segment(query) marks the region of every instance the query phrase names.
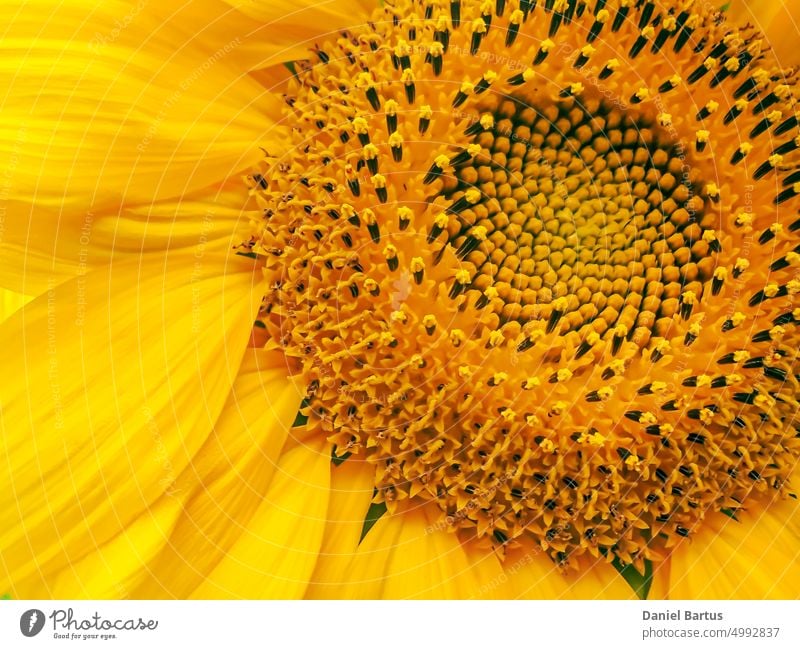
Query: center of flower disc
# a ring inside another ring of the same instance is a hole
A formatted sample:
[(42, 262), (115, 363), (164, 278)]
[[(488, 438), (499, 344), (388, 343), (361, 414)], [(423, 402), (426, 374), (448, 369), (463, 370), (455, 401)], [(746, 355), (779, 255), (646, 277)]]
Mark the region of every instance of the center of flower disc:
[(501, 553), (512, 545), (541, 549), (562, 566), (579, 566), (583, 554), (641, 566), (663, 557), (711, 511), (735, 516), (762, 503), (768, 491), (789, 495), (788, 478), (798, 459), (796, 362), (800, 252), (792, 234), (799, 229), (797, 152), (800, 147), (793, 86), (774, 68), (752, 29), (735, 30), (705, 4), (688, 1), (454, 2), (398, 0), (377, 10), (370, 23), (338, 35), (314, 51), (315, 61), (300, 64), (286, 94), (287, 143), (283, 150), (270, 150), (249, 181), (264, 218), (240, 251), (262, 258), (269, 286), (256, 324), (284, 349), (292, 368), (307, 381), (306, 428), (330, 440), (337, 460), (370, 462), (375, 468), (375, 501), (390, 508), (438, 506), (443, 524), (459, 536), (478, 537)]
[(474, 157), (454, 161), (455, 175), (446, 180), (444, 195), (454, 202), (449, 211), (458, 215), (448, 238), (472, 279), (472, 286), (484, 292), (484, 299), (503, 321), (545, 320), (552, 329), (563, 316), (569, 329), (632, 338), (637, 327), (662, 334), (669, 329), (683, 292), (693, 291), (698, 300), (716, 265), (712, 248), (714, 215), (703, 213), (702, 185), (684, 150), (663, 127), (645, 115), (632, 113), (596, 99), (565, 100), (539, 107), (534, 89), (531, 98), (496, 95), (480, 104), (481, 115), (465, 114), (475, 122), (466, 131), (473, 136)]

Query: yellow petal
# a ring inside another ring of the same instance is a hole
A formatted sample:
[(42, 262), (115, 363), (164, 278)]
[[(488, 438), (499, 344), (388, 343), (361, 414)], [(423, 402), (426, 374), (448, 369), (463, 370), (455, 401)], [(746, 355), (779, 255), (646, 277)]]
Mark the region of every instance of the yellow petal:
[(570, 571), (562, 571), (542, 552), (536, 549), (526, 550), (511, 550), (505, 559), (504, 568), (509, 580), (509, 587), (515, 599), (635, 599), (636, 595), (627, 583), (611, 565), (602, 560), (592, 561), (587, 560), (578, 569)]
[(171, 495), (163, 497), (106, 544), (51, 576), (43, 576), (41, 580), (46, 586), (48, 597), (60, 599), (129, 599), (136, 584), (148, 575), (152, 578), (158, 578), (149, 567), (152, 560), (162, 549), (181, 513), (183, 503), (180, 498)]
[(380, 518), (361, 543), (347, 571), (349, 581), (339, 590), (341, 598), (368, 598), (402, 599), (411, 598), (434, 599), (504, 598), (506, 594), (503, 572), (497, 557), (493, 553), (479, 550), (472, 544), (461, 544), (456, 535), (443, 528), (439, 523), (438, 509), (431, 506), (424, 506)]
[(365, 518), (372, 499), (374, 490), (375, 468), (373, 464), (351, 457), (343, 463), (332, 468), (330, 496), (325, 533), (318, 561), (305, 596), (314, 599), (335, 599), (339, 597), (339, 588), (346, 579), (346, 572), (350, 561), (358, 546)]
[(236, 598), (256, 599), (263, 598), (289, 599), (302, 597), (306, 589), (320, 550), (324, 530), (330, 483), (330, 458), (329, 445), (322, 440), (308, 446), (298, 445), (284, 453), (279, 462), (276, 473), (265, 496), (242, 534), (192, 596), (199, 599)]
[[(0, 114), (0, 157), (11, 165), (8, 193), (8, 221), (32, 219), (36, 230), (45, 226), (30, 205), (49, 208), (54, 215), (69, 214), (69, 218), (112, 210), (123, 204), (148, 204), (155, 200), (184, 195), (250, 167), (263, 155), (258, 147), (283, 103), (242, 72), (248, 68), (238, 58), (242, 26), (238, 19), (254, 22), (223, 4), (210, 0), (176, 5), (158, 2), (69, 0), (55, 4), (46, 0), (16, 0), (0, 4), (0, 20), (7, 28), (0, 42), (0, 80), (5, 91)], [(226, 17), (236, 18), (233, 25), (226, 24)]]
[(167, 493), (116, 537), (77, 563), (44, 580), (52, 585), (51, 596), (59, 598), (125, 598), (187, 597), (242, 533), (259, 503), (263, 500), (286, 435), (286, 428), (293, 420), (301, 398), (298, 387), (286, 378), (286, 363), (282, 354), (251, 349), (246, 354), (225, 406), (210, 435), (191, 463), (186, 467)]
[(339, 0), (274, 0), (256, 3), (251, 0), (226, 0), (228, 4), (245, 14), (261, 22), (269, 38), (269, 59), (272, 63), (309, 58), (309, 51), (315, 43), (324, 37), (334, 40), (339, 32), (365, 23), (379, 4), (378, 0), (353, 0), (346, 2)]
[(158, 555), (151, 561), (134, 594), (135, 598), (188, 597), (247, 531), (254, 515), (269, 496), (268, 492), (287, 434), (299, 408), (303, 393), (298, 384), (287, 378), (286, 360), (281, 353), (249, 349), (221, 415), (212, 434), (175, 483), (175, 488), (186, 504), (180, 519)]
[(0, 324), (31, 300), (33, 296), (28, 296), (12, 291), (0, 288)]
[(252, 259), (178, 251), (146, 269), (133, 262), (117, 264), (52, 288), (0, 325), (0, 339), (16, 343), (0, 347), (0, 364), (7, 376), (0, 384), (0, 554), (15, 560), (5, 564), (8, 574), (0, 577), (0, 591), (11, 589), (19, 598), (48, 593), (47, 583), (33, 582), (28, 590), (21, 590), (22, 579), (50, 573), (76, 561), (121, 532), (167, 490), (201, 446), (221, 410), (242, 357), (263, 289)]
[(670, 599), (800, 599), (800, 501), (790, 498), (776, 499), (766, 506), (737, 514), (737, 521), (721, 513), (708, 514), (696, 534), (682, 542), (672, 553), (670, 561)]
[(127, 257), (139, 258), (144, 265), (150, 265), (149, 257), (161, 258), (166, 250), (193, 248), (201, 255), (213, 249), (222, 252), (247, 239), (249, 232), (249, 219), (259, 213), (242, 179), (235, 178), (222, 185), (214, 185), (188, 195), (139, 206), (126, 205), (112, 211), (93, 213), (60, 214), (43, 208), (35, 208), (36, 217), (27, 220), (9, 219), (0, 248), (0, 286), (33, 295), (42, 294), (50, 286)]
[(786, 67), (800, 63), (800, 56), (796, 45), (800, 32), (800, 4), (794, 0), (733, 0), (730, 7), (729, 12), (731, 19), (739, 23), (749, 22), (757, 27), (764, 33), (780, 64)]

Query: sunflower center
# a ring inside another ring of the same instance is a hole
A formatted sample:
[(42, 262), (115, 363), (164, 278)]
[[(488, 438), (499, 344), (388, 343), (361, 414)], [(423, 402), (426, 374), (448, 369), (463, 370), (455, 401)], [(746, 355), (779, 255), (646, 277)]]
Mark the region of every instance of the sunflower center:
[(600, 334), (615, 328), (632, 336), (636, 326), (663, 332), (669, 327), (683, 292), (691, 289), (699, 300), (716, 263), (709, 243), (714, 235), (702, 201), (696, 198), (702, 190), (684, 149), (670, 139), (663, 126), (646, 116), (633, 114), (603, 101), (564, 101), (541, 108), (518, 97), (507, 97), (486, 106), (466, 131), (473, 136), (474, 158), (455, 163), (456, 184), (443, 192), (453, 203), (449, 211), (458, 214), (458, 229), (448, 239), (472, 276), (472, 286), (499, 299), (491, 303), (503, 322), (544, 319), (553, 327), (563, 316), (570, 329), (579, 330), (588, 325)]
[(759, 503), (768, 490), (789, 494), (787, 482), (800, 450), (795, 414), (800, 406), (796, 364), (800, 251), (791, 234), (798, 230), (797, 122), (793, 86), (768, 65), (754, 32), (729, 29), (717, 13), (695, 2), (570, 2), (430, 2), (399, 0), (376, 11), (374, 20), (314, 49), (317, 62), (302, 64), (286, 96), (287, 137), (293, 146), (270, 150), (251, 181), (264, 218), (242, 249), (263, 259), (269, 286), (257, 323), (307, 380), (307, 430), (331, 440), (335, 457), (368, 460), (375, 468), (376, 501), (391, 507), (438, 506), (444, 525), (459, 535), (483, 539), (501, 552), (512, 543), (543, 550), (558, 563), (579, 566), (583, 554), (637, 564), (662, 558), (710, 512), (734, 513)]

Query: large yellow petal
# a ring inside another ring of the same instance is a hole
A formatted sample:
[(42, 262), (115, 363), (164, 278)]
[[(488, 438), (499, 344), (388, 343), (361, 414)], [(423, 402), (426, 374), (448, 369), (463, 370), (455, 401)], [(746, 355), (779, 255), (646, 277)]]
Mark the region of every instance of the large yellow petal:
[(183, 197), (177, 197), (139, 206), (126, 205), (112, 211), (81, 214), (75, 217), (38, 207), (33, 210), (35, 218), (9, 220), (0, 247), (0, 286), (31, 295), (41, 294), (50, 286), (127, 257), (141, 258), (142, 265), (149, 265), (151, 257), (158, 259), (168, 250), (195, 247), (207, 252), (212, 249), (222, 252), (247, 239), (249, 235), (249, 222), (258, 212), (241, 178), (235, 178), (222, 185), (208, 187)]
[(347, 580), (347, 569), (351, 559), (357, 550), (363, 526), (374, 493), (375, 467), (371, 463), (352, 458), (339, 465), (332, 466), (330, 496), (325, 533), (318, 561), (305, 596), (314, 599), (338, 599), (341, 584)]
[(172, 597), (186, 598), (194, 591), (240, 538), (247, 533), (253, 516), (268, 497), (268, 491), (285, 441), (302, 399), (302, 391), (297, 383), (288, 379), (285, 359), (281, 353), (249, 349), (220, 418), (210, 436), (191, 465), (187, 466), (175, 485), (186, 503), (184, 511), (160, 553), (150, 563), (135, 593), (136, 598)]
[(0, 576), (0, 589), (21, 597), (48, 596), (50, 585), (41, 577), (76, 561), (121, 532), (167, 490), (196, 453), (220, 413), (241, 360), (263, 288), (261, 276), (250, 259), (185, 251), (171, 254), (158, 264), (121, 263), (51, 288), (0, 326), (0, 366), (5, 371), (0, 390), (0, 549), (7, 574)]
[(298, 386), (286, 378), (286, 363), (281, 353), (250, 349), (246, 354), (225, 406), (207, 440), (167, 493), (120, 534), (75, 565), (46, 580), (53, 584), (52, 595), (59, 598), (112, 598), (122, 596), (132, 598), (187, 597), (213, 568), (248, 526), (252, 515), (264, 498), (290, 425), (298, 408), (301, 397)]
[(133, 590), (149, 571), (149, 565), (161, 550), (180, 516), (184, 504), (178, 493), (163, 496), (113, 538), (78, 561), (58, 570), (51, 575), (41, 575), (38, 580), (45, 584), (50, 597), (58, 599), (127, 599), (132, 597)]
[(479, 550), (474, 544), (459, 542), (458, 537), (440, 526), (438, 510), (431, 505), (381, 517), (361, 543), (348, 568), (348, 581), (339, 591), (341, 598), (436, 599), (503, 598), (508, 596), (502, 568), (498, 559), (492, 552)]
[(735, 520), (721, 513), (709, 514), (695, 535), (684, 541), (671, 554), (669, 597), (675, 599), (800, 599), (800, 501), (791, 498), (774, 501), (758, 510), (740, 512)]
[(83, 215), (111, 210), (123, 204), (148, 204), (154, 200), (183, 195), (249, 168), (263, 154), (258, 148), (283, 104), (244, 73), (250, 61), (241, 61), (242, 41), (258, 24), (220, 2), (166, 3), (111, 0), (100, 3), (89, 0), (16, 0), (0, 4), (0, 21), (7, 29), (0, 39), (0, 79), (4, 93), (0, 103), (0, 159), (8, 170), (8, 220), (32, 219), (41, 230), (40, 213), (30, 211), (31, 204), (80, 220)]
[(750, 22), (764, 32), (770, 45), (774, 51), (780, 64), (786, 67), (800, 63), (800, 57), (797, 46), (797, 40), (800, 36), (800, 4), (795, 0), (732, 0), (729, 11), (731, 18), (738, 22)]
[(330, 485), (330, 461), (329, 445), (322, 439), (313, 444), (295, 446), (283, 454), (269, 489), (247, 526), (227, 553), (192, 596), (199, 599), (234, 598), (258, 599), (263, 598), (289, 599), (303, 597), (314, 568), (322, 542)]

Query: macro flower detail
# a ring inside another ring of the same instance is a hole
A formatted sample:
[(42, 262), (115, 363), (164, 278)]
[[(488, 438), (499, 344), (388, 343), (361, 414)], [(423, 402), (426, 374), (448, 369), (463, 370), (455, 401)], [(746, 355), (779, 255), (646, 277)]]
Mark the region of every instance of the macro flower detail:
[[(84, 381), (100, 384), (96, 403), (114, 398), (113, 383), (131, 386), (116, 410), (90, 429), (107, 459), (132, 447), (143, 481), (128, 482), (114, 470), (103, 492), (92, 489), (93, 471), (75, 472), (80, 495), (34, 484), (10, 489), (5, 509), (54, 507), (70, 514), (21, 520), (0, 549), (25, 557), (0, 585), (14, 594), (83, 592), (155, 597), (602, 597), (797, 596), (798, 512), (795, 471), (800, 454), (798, 342), (800, 276), (797, 70), (783, 67), (759, 28), (696, 0), (391, 0), (353, 17), (328, 6), (315, 29), (296, 28), (302, 47), (263, 43), (281, 12), (237, 5), (209, 23), (211, 91), (184, 81), (179, 93), (153, 93), (162, 111), (138, 141), (140, 154), (177, 148), (147, 208), (146, 182), (133, 178), (130, 203), (107, 195), (70, 229), (86, 239), (67, 260), (56, 257), (49, 270), (29, 254), (40, 297), (3, 325), (15, 335), (26, 335), (25, 318), (48, 332), (60, 287), (88, 292), (52, 336), (84, 341), (84, 322), (110, 320), (97, 343), (109, 350)], [(84, 385), (59, 386), (64, 367), (78, 366), (86, 350), (78, 344), (62, 357), (49, 347), (32, 360), (6, 349), (13, 367), (33, 366), (55, 414), (37, 427), (49, 449), (98, 407), (62, 414)], [(174, 136), (167, 115), (183, 93), (199, 106), (212, 93), (214, 122), (200, 128), (198, 140)], [(114, 302), (147, 306), (109, 320), (97, 307), (111, 286)], [(783, 540), (751, 577), (732, 574), (775, 539)], [(13, 465), (33, 467), (37, 452), (15, 441)], [(142, 359), (129, 368), (116, 350), (127, 335), (147, 336), (122, 349)], [(99, 524), (89, 552), (77, 511)], [(209, 162), (193, 175), (204, 137), (211, 141)], [(64, 459), (58, 453), (37, 471), (57, 476)], [(131, 255), (111, 264), (110, 247), (118, 238)], [(57, 287), (38, 280), (57, 270), (72, 279)], [(86, 287), (86, 247), (93, 251), (95, 282)], [(227, 52), (225, 19), (243, 34)], [(143, 548), (138, 558), (115, 561), (128, 545)], [(107, 498), (130, 513), (103, 510)], [(60, 550), (45, 541), (50, 534), (65, 540)], [(9, 485), (22, 484), (21, 471), (10, 471)], [(103, 564), (106, 577), (83, 577)], [(218, 163), (237, 173), (213, 176)], [(197, 385), (205, 407), (192, 408)], [(117, 47), (108, 37), (97, 48)]]
[[(501, 554), (506, 546), (539, 547), (556, 563), (579, 568), (582, 555), (615, 558), (644, 572), (644, 560), (660, 561), (713, 510), (735, 517), (771, 492), (794, 497), (788, 482), (798, 457), (795, 304), (795, 183), (782, 156), (797, 149), (793, 89), (768, 60), (755, 31), (730, 27), (719, 14), (696, 3), (600, 3), (593, 14), (584, 3), (557, 1), (542, 4), (396, 2), (368, 23), (320, 46), (319, 62), (299, 72), (285, 93), (294, 135), (290, 150), (270, 152), (253, 185), (266, 217), (246, 249), (263, 258), (273, 289), (266, 294), (258, 322), (298, 365), (309, 387), (306, 424), (335, 443), (335, 454), (365, 458), (375, 466), (376, 499), (392, 511), (406, 502), (434, 501), (450, 529), (470, 539), (483, 539)], [(416, 282), (399, 308), (393, 302), (393, 282), (405, 272)]]

